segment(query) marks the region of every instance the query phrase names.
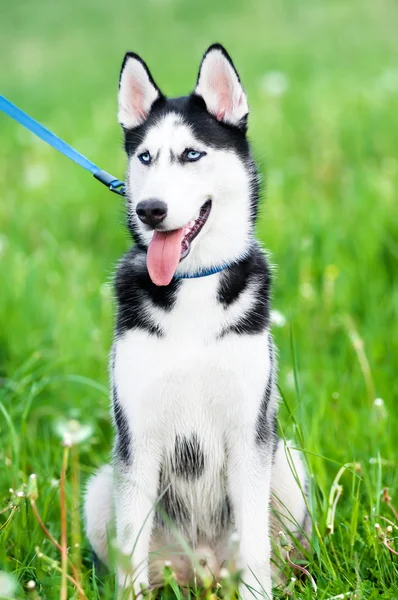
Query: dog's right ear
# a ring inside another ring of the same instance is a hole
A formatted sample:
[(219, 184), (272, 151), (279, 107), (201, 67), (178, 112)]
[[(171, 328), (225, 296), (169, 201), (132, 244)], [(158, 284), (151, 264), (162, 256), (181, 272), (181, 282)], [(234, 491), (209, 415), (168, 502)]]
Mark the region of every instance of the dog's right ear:
[(118, 103), (119, 107), (118, 112), (118, 120), (124, 129), (131, 129), (136, 127), (143, 123), (148, 116), (154, 102), (163, 96), (153, 79), (148, 68), (142, 59), (136, 53), (126, 53), (120, 73)]

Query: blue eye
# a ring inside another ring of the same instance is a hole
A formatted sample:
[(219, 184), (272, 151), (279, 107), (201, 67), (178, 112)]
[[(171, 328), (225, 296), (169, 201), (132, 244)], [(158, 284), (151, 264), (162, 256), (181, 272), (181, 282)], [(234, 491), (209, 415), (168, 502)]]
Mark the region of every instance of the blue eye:
[(152, 159), (150, 153), (148, 152), (144, 152), (140, 154), (139, 153), (138, 158), (142, 164), (147, 165), (149, 165), (150, 164)]
[(193, 162), (199, 160), (205, 153), (198, 151), (190, 149), (187, 149), (185, 152), (186, 159)]

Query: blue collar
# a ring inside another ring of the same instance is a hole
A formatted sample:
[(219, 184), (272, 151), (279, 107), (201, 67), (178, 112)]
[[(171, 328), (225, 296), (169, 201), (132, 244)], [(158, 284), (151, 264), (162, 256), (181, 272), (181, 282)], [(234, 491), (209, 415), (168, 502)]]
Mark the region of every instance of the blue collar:
[(221, 266), (205, 269), (200, 270), (195, 273), (179, 274), (174, 274), (174, 279), (192, 279), (206, 277), (220, 272), (226, 269), (232, 265), (229, 264), (222, 264)]

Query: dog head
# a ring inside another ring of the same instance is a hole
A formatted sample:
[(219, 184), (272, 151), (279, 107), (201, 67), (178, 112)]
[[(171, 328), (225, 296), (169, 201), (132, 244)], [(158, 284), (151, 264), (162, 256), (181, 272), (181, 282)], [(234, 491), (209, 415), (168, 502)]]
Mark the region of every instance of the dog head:
[(195, 89), (189, 96), (170, 99), (164, 96), (154, 81), (146, 65), (138, 55), (131, 53), (126, 54), (121, 71), (119, 89), (119, 121), (123, 128), (128, 159), (127, 183), (128, 221), (130, 230), (136, 243), (147, 250), (147, 264), (150, 277), (156, 285), (168, 285), (175, 273), (185, 274), (218, 267), (236, 261), (246, 253), (252, 236), (257, 207), (257, 175), (246, 136), (248, 111), (247, 98), (234, 65), (223, 47), (217, 44), (208, 49), (202, 59)]

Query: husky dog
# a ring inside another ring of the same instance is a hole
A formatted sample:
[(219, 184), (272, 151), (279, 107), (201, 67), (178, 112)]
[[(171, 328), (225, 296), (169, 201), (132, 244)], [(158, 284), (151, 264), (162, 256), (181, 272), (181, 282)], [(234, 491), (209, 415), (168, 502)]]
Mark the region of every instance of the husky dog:
[(271, 540), (283, 527), (297, 535), (306, 530), (305, 471), (299, 455), (276, 438), (277, 397), (275, 352), (270, 331), (269, 309), (271, 276), (266, 257), (253, 236), (258, 202), (258, 177), (247, 137), (248, 100), (231, 59), (223, 47), (215, 43), (204, 53), (194, 91), (186, 97), (166, 98), (155, 83), (144, 61), (134, 53), (126, 54), (120, 74), (118, 119), (123, 129), (128, 162), (127, 181), (128, 226), (135, 244), (118, 265), (116, 280), (118, 312), (111, 362), (112, 400), (116, 437), (112, 465), (100, 468), (89, 482), (85, 502), (86, 531), (92, 548), (103, 562), (108, 562), (107, 531), (114, 522), (118, 548), (129, 557), (130, 568), (119, 568), (118, 579), (121, 589), (131, 586), (136, 592), (148, 584), (160, 581), (165, 561), (170, 560), (179, 583), (187, 583), (200, 572), (197, 563), (217, 578), (222, 566), (231, 566), (231, 547), (236, 554), (234, 564), (242, 571), (242, 596), (272, 598), (271, 567)]

